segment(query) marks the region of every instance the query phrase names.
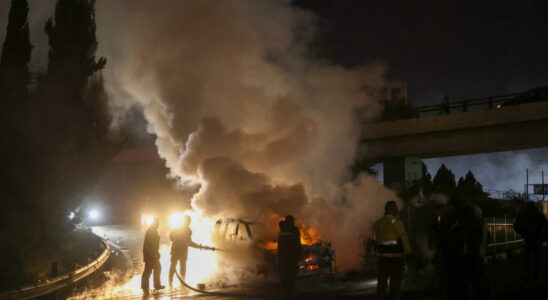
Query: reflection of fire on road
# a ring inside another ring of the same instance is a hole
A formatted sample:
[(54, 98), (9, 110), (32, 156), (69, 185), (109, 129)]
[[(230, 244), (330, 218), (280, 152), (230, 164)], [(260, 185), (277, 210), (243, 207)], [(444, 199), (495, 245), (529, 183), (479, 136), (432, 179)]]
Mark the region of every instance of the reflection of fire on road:
[[(186, 283), (192, 286), (197, 286), (197, 284), (207, 282), (218, 270), (218, 263), (217, 253), (213, 251), (201, 250), (193, 248), (189, 248), (186, 272)], [(182, 213), (175, 213), (170, 216), (167, 223), (171, 229), (182, 226), (182, 221), (187, 214), (193, 219), (190, 226), (192, 231), (192, 240), (197, 243), (203, 245), (213, 245), (212, 237), (213, 237), (215, 223), (209, 219), (205, 218), (194, 212), (190, 211), (186, 211)], [(100, 292), (101, 297), (114, 297), (141, 293), (141, 277), (142, 267), (139, 267), (133, 275), (123, 283), (115, 286), (107, 285), (104, 291)], [(162, 241), (160, 248), (160, 262), (162, 267), (161, 274), (161, 283), (165, 285), (168, 281), (168, 274), (171, 255), (170, 256), (171, 243), (168, 241)], [(141, 219), (144, 230), (151, 224), (155, 216), (148, 214), (143, 214)], [(174, 284), (175, 289), (180, 287), (180, 283), (175, 279)], [(164, 236), (170, 230), (167, 230), (160, 235)]]
[[(160, 229), (162, 238), (160, 247), (161, 279), (162, 284), (167, 284), (171, 256), (170, 251), (171, 242), (166, 237), (172, 229), (179, 228), (183, 223), (185, 216), (189, 215), (191, 219), (192, 241), (205, 246), (213, 246), (221, 248), (222, 252), (218, 252), (189, 248), (186, 272), (186, 283), (195, 287), (200, 283), (204, 283), (208, 287), (212, 287), (227, 284), (239, 284), (244, 276), (273, 275), (277, 273), (276, 260), (277, 243), (275, 237), (277, 233), (270, 225), (277, 223), (279, 216), (273, 214), (270, 222), (260, 224), (237, 219), (230, 219), (214, 221), (194, 211), (189, 210), (182, 212), (172, 213), (169, 217), (161, 218), (162, 222)], [(299, 276), (327, 274), (334, 272), (334, 251), (329, 243), (321, 242), (318, 230), (314, 227), (308, 227), (299, 222), (304, 259), (300, 263)], [(99, 292), (100, 297), (116, 297), (141, 294), (141, 281), (142, 265), (140, 265), (128, 279), (120, 281), (114, 278), (103, 290)], [(142, 214), (141, 219), (143, 234), (155, 218), (154, 214)], [(173, 288), (181, 288), (181, 284), (175, 279)], [(270, 241), (265, 242), (260, 239), (268, 236)]]

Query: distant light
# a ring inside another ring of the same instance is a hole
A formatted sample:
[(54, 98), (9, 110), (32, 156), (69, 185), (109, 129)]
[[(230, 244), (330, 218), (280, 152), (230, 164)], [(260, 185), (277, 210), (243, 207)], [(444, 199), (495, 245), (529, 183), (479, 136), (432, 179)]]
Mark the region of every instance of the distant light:
[(90, 218), (94, 219), (98, 219), (99, 217), (99, 212), (96, 210), (94, 209), (90, 211), (89, 214)]
[(74, 219), (75, 215), (76, 214), (72, 211), (71, 211), (68, 216), (68, 217), (70, 220)]

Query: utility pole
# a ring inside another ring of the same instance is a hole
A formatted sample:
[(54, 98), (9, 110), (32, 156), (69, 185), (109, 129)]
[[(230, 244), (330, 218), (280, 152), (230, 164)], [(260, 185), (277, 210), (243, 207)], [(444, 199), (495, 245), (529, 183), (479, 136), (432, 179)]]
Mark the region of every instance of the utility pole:
[(546, 193), (546, 189), (544, 185), (544, 171), (541, 171), (542, 181), (542, 196), (543, 196), (542, 200), (544, 203)]
[(526, 183), (525, 187), (526, 201), (529, 201), (529, 197), (528, 188), (529, 184), (528, 181), (529, 183), (528, 179), (529, 175), (528, 177), (528, 167), (526, 170)]

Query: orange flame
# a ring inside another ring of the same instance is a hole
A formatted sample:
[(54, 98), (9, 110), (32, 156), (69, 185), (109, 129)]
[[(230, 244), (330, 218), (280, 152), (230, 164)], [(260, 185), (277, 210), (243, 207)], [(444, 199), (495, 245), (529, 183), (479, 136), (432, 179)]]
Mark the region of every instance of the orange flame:
[[(277, 242), (276, 237), (279, 231), (278, 226), (278, 222), (283, 218), (278, 214), (271, 212), (267, 212), (267, 222), (269, 225), (269, 234), (273, 237), (270, 241), (260, 242), (258, 246), (266, 250), (277, 250)], [(296, 225), (298, 227), (301, 234), (301, 244), (306, 245), (311, 245), (317, 243), (321, 243), (321, 236), (318, 229), (317, 225), (313, 224), (309, 226), (306, 225), (302, 222), (297, 220)]]

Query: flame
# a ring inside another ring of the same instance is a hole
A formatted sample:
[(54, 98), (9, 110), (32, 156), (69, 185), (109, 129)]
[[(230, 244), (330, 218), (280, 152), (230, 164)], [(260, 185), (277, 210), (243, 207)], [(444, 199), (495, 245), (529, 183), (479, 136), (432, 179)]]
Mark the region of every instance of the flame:
[(141, 217), (141, 223), (144, 228), (147, 228), (154, 222), (155, 216), (147, 214), (142, 214)]
[(271, 242), (267, 242), (262, 245), (262, 248), (266, 250), (276, 250), (277, 248), (277, 242), (273, 241), (269, 241)]
[(168, 218), (168, 224), (171, 229), (176, 229), (182, 227), (184, 220), (186, 214), (183, 212), (174, 212), (176, 213), (172, 213)]
[(306, 264), (307, 263), (318, 258), (316, 255), (313, 255), (305, 259)]
[[(259, 243), (260, 247), (266, 250), (277, 250), (277, 234), (279, 233), (278, 222), (283, 219), (281, 216), (275, 213), (268, 211), (266, 218), (269, 229), (268, 228), (269, 235), (272, 235), (272, 239), (269, 241), (264, 241)], [(301, 244), (306, 245), (312, 245), (316, 243), (321, 243), (322, 240), (317, 225), (313, 224), (309, 226), (305, 225), (303, 222), (297, 221), (296, 225), (301, 233)]]
[[(217, 273), (218, 267), (217, 253), (212, 251), (189, 248), (189, 251), (186, 266), (186, 283), (195, 287), (198, 283), (205, 283)], [(209, 219), (204, 217), (193, 211), (188, 210), (184, 212), (172, 214), (168, 221), (169, 225), (173, 228), (182, 223), (184, 216), (189, 215), (192, 219), (190, 226), (192, 231), (191, 239), (196, 243), (206, 246), (213, 245), (212, 240), (215, 222)], [(103, 296), (108, 297), (141, 294), (141, 278), (143, 266), (128, 281), (121, 285), (106, 290)], [(161, 272), (161, 283), (167, 287), (171, 255), (170, 254), (171, 245), (168, 240), (162, 243), (159, 250), (160, 254)], [(143, 226), (149, 225), (148, 219), (154, 220), (154, 216), (142, 214), (141, 218)], [(177, 288), (182, 287), (179, 281), (175, 276), (172, 287)], [(151, 275), (149, 287), (153, 287)]]
[(297, 222), (297, 226), (301, 232), (301, 243), (304, 245), (311, 245), (317, 243), (321, 243), (321, 237), (318, 231), (317, 225), (313, 224), (308, 227), (303, 223), (301, 222)]

